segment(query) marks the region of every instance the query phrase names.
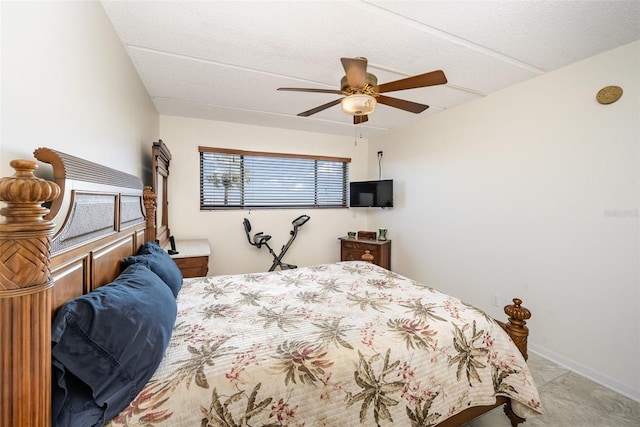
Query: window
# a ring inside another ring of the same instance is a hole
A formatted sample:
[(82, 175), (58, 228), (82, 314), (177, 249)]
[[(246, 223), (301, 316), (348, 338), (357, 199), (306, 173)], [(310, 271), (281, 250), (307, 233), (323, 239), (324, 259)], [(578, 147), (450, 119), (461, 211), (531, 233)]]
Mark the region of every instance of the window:
[(347, 208), (348, 184), (349, 180), (348, 171), (350, 159), (346, 158), (255, 152), (206, 147), (199, 147), (200, 155), (200, 210), (221, 209), (286, 208)]

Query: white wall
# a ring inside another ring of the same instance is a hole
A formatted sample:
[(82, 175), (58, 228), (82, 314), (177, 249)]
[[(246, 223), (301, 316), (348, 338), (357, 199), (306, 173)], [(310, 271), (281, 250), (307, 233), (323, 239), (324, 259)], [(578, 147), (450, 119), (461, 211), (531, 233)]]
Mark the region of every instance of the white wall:
[(99, 2), (1, 2), (2, 36), (2, 67), (1, 71), (2, 99), (0, 143), (0, 175), (5, 176), (14, 174), (8, 163), (15, 158), (33, 158), (33, 150), (43, 146), (55, 149), (140, 176), (143, 172), (143, 160), (146, 155), (146, 168), (150, 168), (151, 143), (158, 139), (159, 116), (102, 7)]
[[(383, 167), (396, 184), (395, 209), (371, 213), (369, 229), (385, 224), (393, 241), (392, 262), (394, 270), (461, 298), (499, 317), (502, 310), (491, 305), (492, 294), (506, 301), (518, 295), (532, 311), (530, 348), (640, 401), (639, 188), (640, 96), (640, 42), (636, 42), (518, 85), (369, 141), (369, 170), (377, 163), (376, 152), (384, 149)], [(620, 85), (625, 93), (616, 104), (599, 105), (594, 98), (599, 89), (608, 85)]]
[(252, 233), (261, 231), (272, 236), (270, 243), (277, 254), (288, 239), (292, 221), (300, 215), (307, 214), (312, 218), (300, 229), (295, 241), (284, 258), (285, 262), (302, 266), (337, 261), (340, 257), (338, 238), (346, 235), (347, 231), (360, 229), (366, 222), (365, 210), (343, 209), (274, 209), (215, 211), (199, 211), (199, 155), (198, 146), (206, 146), (281, 153), (324, 155), (351, 158), (350, 172), (353, 179), (365, 179), (367, 175), (367, 140), (363, 139), (355, 142), (353, 138), (194, 119), (166, 116), (160, 116), (160, 126), (162, 138), (172, 152), (169, 186), (169, 220), (172, 234), (178, 239), (208, 238), (212, 251), (209, 274), (225, 274), (266, 271), (274, 261), (265, 248), (259, 249), (250, 245), (247, 241), (242, 222), (245, 216), (250, 220), (253, 228)]

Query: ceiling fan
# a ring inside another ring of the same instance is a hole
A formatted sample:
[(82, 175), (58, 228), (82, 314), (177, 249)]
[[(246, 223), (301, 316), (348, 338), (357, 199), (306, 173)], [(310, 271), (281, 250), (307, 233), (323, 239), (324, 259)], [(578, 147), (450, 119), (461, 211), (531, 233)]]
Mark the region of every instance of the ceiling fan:
[(354, 124), (366, 122), (369, 114), (373, 112), (377, 103), (419, 114), (430, 106), (383, 95), (383, 93), (438, 85), (448, 83), (443, 71), (438, 70), (378, 85), (376, 76), (366, 71), (367, 65), (367, 59), (363, 57), (354, 58), (340, 58), (346, 74), (341, 80), (340, 90), (305, 88), (279, 88), (277, 90), (324, 93), (331, 93), (345, 96), (296, 115), (306, 117), (341, 103), (342, 108), (345, 113), (353, 115)]

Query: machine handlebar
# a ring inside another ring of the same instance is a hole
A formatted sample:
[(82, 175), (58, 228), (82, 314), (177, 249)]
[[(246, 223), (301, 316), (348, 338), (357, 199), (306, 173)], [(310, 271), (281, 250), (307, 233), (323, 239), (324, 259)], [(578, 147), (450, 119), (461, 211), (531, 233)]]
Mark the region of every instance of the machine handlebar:
[(310, 216), (306, 215), (302, 215), (292, 221), (292, 224), (296, 227), (300, 227), (306, 223), (310, 218)]

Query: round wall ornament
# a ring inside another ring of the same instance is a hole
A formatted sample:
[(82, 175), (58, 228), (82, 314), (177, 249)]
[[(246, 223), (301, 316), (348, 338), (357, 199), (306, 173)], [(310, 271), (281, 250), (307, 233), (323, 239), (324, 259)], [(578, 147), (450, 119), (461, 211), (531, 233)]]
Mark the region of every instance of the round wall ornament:
[(622, 96), (623, 92), (622, 88), (618, 86), (606, 86), (599, 91), (596, 96), (597, 101), (601, 104), (611, 104), (617, 101)]

